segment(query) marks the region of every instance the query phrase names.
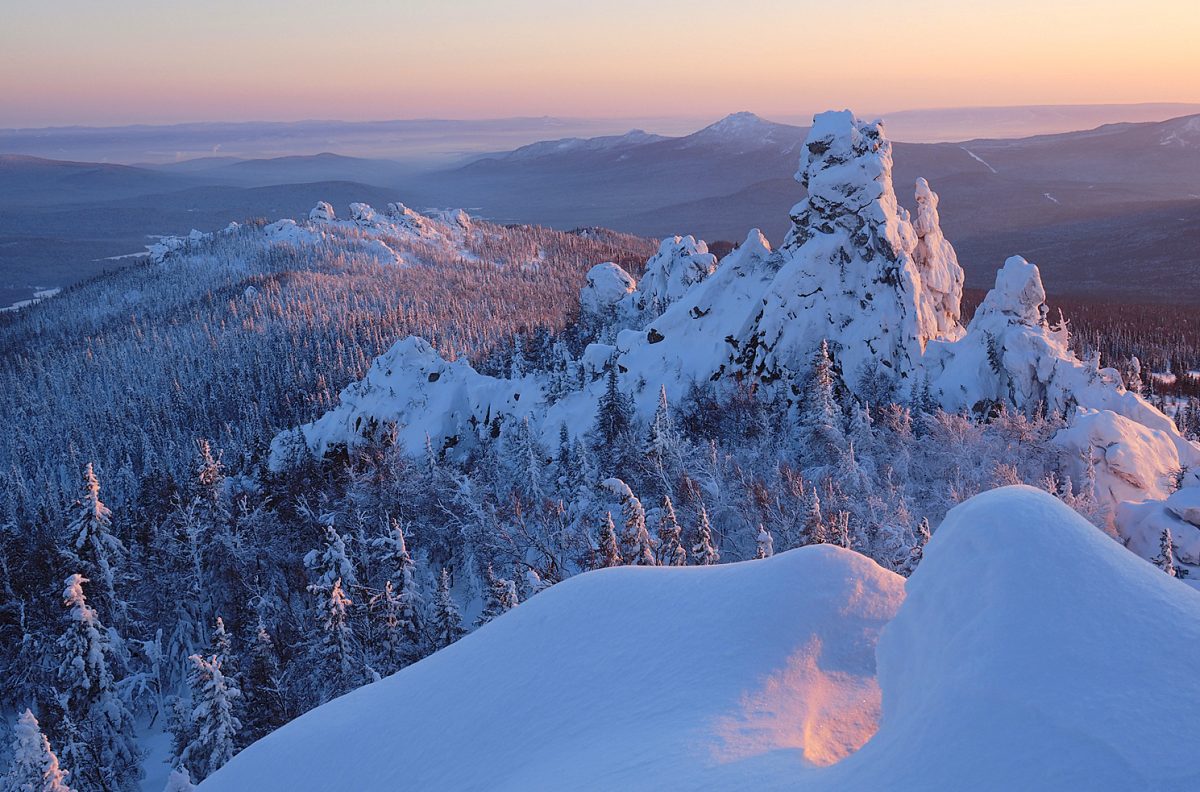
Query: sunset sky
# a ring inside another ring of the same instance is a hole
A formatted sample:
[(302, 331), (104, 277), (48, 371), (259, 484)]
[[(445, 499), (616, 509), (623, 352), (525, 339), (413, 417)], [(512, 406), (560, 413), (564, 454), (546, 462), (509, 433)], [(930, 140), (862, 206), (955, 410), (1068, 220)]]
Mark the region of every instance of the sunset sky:
[(1200, 100), (1200, 4), (1193, 0), (1033, 0), (816, 2), (812, 0), (611, 0), (586, 4), (561, 0), (378, 0), (259, 2), (216, 0), (188, 4), (142, 0), (61, 0), (53, 3), (6, 3), (0, 34), (0, 126), (225, 120), (469, 118), (539, 115), (591, 117), (714, 116), (739, 108), (777, 116), (797, 116), (830, 106), (852, 106), (870, 112), (919, 107)]

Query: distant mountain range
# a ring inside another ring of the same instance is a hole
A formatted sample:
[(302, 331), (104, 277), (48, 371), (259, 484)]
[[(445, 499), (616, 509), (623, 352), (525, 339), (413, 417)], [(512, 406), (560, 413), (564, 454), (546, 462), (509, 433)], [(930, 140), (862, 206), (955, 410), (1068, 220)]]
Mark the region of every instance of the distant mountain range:
[[(382, 205), (397, 199), (416, 207), (462, 207), (497, 222), (537, 223), (559, 228), (602, 226), (656, 237), (685, 232), (712, 240), (740, 241), (750, 227), (759, 227), (775, 243), (789, 224), (788, 211), (804, 194), (793, 176), (806, 127), (774, 122), (743, 111), (689, 134), (673, 137), (636, 130), (623, 134), (549, 139), (430, 170), (387, 159), (322, 154), (255, 159), (209, 156), (175, 163), (135, 166), (61, 161), (21, 155), (0, 156), (0, 305), (26, 299), (38, 288), (67, 285), (115, 263), (104, 259), (139, 251), (151, 235), (220, 227), (232, 220), (302, 214), (318, 199), (343, 206), (353, 200)], [(925, 176), (944, 199), (943, 226), (964, 260), (969, 286), (984, 287), (1003, 258), (1017, 252), (1037, 262), (1060, 292), (1144, 300), (1200, 300), (1200, 114), (1156, 122), (1108, 124), (1091, 130), (1013, 139), (983, 139), (952, 143), (895, 143), (897, 193), (907, 206), (916, 177)], [(559, 129), (543, 119), (540, 129)]]

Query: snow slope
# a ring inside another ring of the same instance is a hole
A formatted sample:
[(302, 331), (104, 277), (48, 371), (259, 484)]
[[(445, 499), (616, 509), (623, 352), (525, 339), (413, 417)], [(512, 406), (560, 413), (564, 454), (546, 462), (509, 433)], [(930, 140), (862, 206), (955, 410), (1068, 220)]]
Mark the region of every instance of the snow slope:
[(925, 559), (908, 584), (859, 555), (827, 546), (808, 546), (769, 559), (716, 567), (611, 569), (584, 574), (552, 587), (458, 643), (391, 677), (320, 707), (250, 747), (199, 787), (203, 790), (590, 789), (1003, 790), (1115, 790), (1197, 788), (1200, 771), (1191, 759), (1200, 734), (1200, 594), (1129, 553), (1054, 498), (1030, 487), (1011, 487), (985, 493), (952, 510), (926, 549)]
[(880, 698), (874, 682), (874, 647), (879, 631), (903, 600), (903, 579), (848, 551), (823, 545), (780, 555), (768, 560), (711, 567), (620, 567), (579, 575), (555, 586), (426, 660), (310, 712), (252, 746), (202, 784), (201, 790), (478, 790), (694, 788), (715, 783), (729, 789), (750, 778), (772, 779), (831, 763), (859, 747), (874, 732)]

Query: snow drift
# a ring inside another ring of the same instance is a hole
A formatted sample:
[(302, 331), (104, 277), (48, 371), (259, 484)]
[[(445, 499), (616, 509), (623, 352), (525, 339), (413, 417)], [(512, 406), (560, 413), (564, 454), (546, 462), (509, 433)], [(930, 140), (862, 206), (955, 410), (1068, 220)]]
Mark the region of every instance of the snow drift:
[(203, 784), (203, 790), (579, 789), (692, 788), (719, 779), (727, 789), (748, 778), (771, 778), (836, 761), (860, 747), (876, 729), (880, 696), (874, 681), (874, 647), (879, 631), (902, 601), (903, 579), (848, 551), (822, 545), (765, 560), (713, 567), (621, 567), (583, 574), (560, 583), (447, 648), (389, 678), (353, 692), (291, 722), (242, 753)]
[(578, 576), (549, 589), (449, 648), (395, 675), (324, 705), (247, 749), (202, 785), (201, 790), (458, 789), (701, 789), (897, 790), (1184, 789), (1200, 785), (1200, 772), (1191, 760), (1200, 731), (1194, 712), (1200, 705), (1200, 594), (1129, 553), (1051, 496), (1028, 487), (1012, 487), (985, 493), (954, 509), (933, 538), (904, 598), (904, 580), (855, 554), (827, 546), (808, 546), (769, 559), (715, 567), (610, 569)]

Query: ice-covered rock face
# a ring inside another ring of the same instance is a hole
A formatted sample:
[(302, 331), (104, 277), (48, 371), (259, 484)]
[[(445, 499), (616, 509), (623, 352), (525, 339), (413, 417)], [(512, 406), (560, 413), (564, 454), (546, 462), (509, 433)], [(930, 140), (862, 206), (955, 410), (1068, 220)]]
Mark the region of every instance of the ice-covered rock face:
[(332, 206), (328, 203), (324, 201), (319, 201), (309, 214), (309, 219), (316, 221), (332, 221), (336, 219), (336, 215)]
[(598, 315), (603, 314), (606, 310), (615, 306), (628, 296), (634, 293), (637, 287), (636, 279), (614, 262), (605, 262), (592, 267), (587, 274), (585, 283), (580, 292), (581, 309)]

